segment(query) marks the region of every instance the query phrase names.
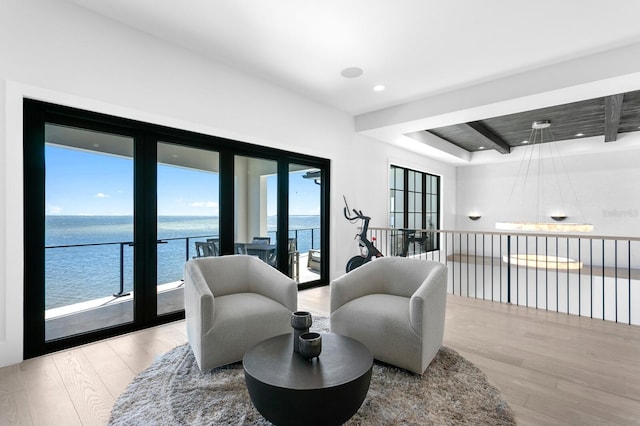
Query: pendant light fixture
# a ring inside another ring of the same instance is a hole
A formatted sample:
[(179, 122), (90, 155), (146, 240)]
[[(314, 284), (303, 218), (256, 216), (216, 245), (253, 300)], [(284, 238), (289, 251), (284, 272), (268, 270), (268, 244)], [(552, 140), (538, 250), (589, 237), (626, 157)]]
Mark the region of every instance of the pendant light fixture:
[[(531, 191), (524, 195), (531, 197), (536, 196), (535, 219), (525, 220), (503, 221), (496, 223), (496, 229), (510, 231), (524, 231), (545, 233), (552, 232), (589, 232), (593, 230), (593, 225), (586, 223), (566, 223), (561, 220), (567, 217), (564, 213), (556, 213), (549, 216), (543, 214), (543, 198), (543, 158), (542, 147), (545, 131), (549, 133), (551, 124), (550, 120), (533, 121), (529, 143), (530, 153), (524, 156), (510, 196), (509, 202), (520, 180), (524, 180), (523, 188), (534, 178), (528, 175), (530, 171), (537, 174), (534, 185), (537, 185), (536, 191)], [(555, 159), (551, 158), (552, 165), (556, 180), (555, 190), (559, 191), (560, 181), (557, 172), (557, 164)], [(538, 150), (538, 157), (534, 162), (533, 153)], [(551, 217), (554, 221), (542, 220), (547, 217)], [(524, 175), (520, 177), (522, 169), (526, 170)], [(566, 178), (568, 186), (571, 183)], [(546, 142), (552, 142), (551, 138)]]

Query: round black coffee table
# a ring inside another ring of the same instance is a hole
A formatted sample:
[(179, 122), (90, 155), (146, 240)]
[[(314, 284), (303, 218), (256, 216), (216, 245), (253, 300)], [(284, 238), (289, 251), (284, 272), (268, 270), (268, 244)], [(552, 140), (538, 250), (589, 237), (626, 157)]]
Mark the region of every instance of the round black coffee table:
[(292, 334), (276, 336), (258, 344), (245, 353), (243, 360), (246, 384), (251, 398), (258, 411), (268, 420), (277, 425), (339, 425), (345, 422), (355, 414), (366, 397), (371, 377), (373, 361), (372, 355), (364, 345), (351, 338), (331, 333), (322, 333), (322, 351), (319, 357), (309, 361), (293, 351)]

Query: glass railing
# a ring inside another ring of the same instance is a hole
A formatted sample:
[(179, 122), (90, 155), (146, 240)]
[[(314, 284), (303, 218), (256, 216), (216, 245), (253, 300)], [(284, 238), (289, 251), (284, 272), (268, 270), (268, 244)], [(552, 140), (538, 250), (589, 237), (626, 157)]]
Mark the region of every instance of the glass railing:
[[(296, 251), (302, 253), (306, 253), (310, 250), (319, 250), (320, 246), (320, 228), (301, 228), (299, 229), (293, 229), (288, 231), (288, 238), (294, 238), (296, 243)], [(271, 242), (275, 244), (277, 240), (277, 231), (268, 231), (267, 234), (271, 238)]]
[[(45, 246), (45, 277), (46, 287), (45, 306), (46, 310), (102, 298), (128, 296), (133, 289), (133, 241), (127, 241)], [(218, 235), (200, 235), (196, 236), (164, 238), (157, 241), (157, 281), (159, 285), (181, 281), (183, 277), (184, 262), (197, 256), (195, 243), (218, 238)], [(297, 250), (301, 254), (320, 247), (320, 235), (319, 228), (289, 230), (289, 238), (295, 238)], [(273, 243), (275, 243), (275, 232), (269, 232)]]

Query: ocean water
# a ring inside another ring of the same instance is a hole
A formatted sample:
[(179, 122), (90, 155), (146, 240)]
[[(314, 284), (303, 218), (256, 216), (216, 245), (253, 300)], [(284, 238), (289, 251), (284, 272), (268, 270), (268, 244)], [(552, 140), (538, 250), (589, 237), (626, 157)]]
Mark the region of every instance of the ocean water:
[[(133, 241), (133, 218), (129, 216), (59, 216), (46, 216), (45, 251), (45, 308), (49, 309), (108, 296), (119, 291), (121, 278), (121, 253), (122, 257), (122, 280), (125, 291), (131, 291), (133, 280), (133, 248), (126, 243)], [(158, 218), (158, 238), (167, 244), (158, 244), (158, 284), (173, 282), (182, 279), (184, 264), (186, 260), (195, 256), (195, 242), (218, 236), (218, 217), (164, 216)], [(297, 237), (298, 251), (302, 253), (320, 246), (320, 216), (289, 216), (289, 238)], [(268, 219), (268, 234), (274, 244), (277, 217), (271, 215)]]

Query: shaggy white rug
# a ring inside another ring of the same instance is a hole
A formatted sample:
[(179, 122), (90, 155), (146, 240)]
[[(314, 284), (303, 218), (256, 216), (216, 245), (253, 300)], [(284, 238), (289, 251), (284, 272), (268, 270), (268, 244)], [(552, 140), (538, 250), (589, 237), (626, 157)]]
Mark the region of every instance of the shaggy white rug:
[[(361, 408), (346, 425), (514, 425), (515, 421), (512, 412), (498, 390), (489, 383), (485, 374), (453, 350), (443, 346), (423, 376), (377, 362), (374, 363), (370, 388)], [(137, 376), (115, 403), (111, 415), (109, 425), (269, 425), (251, 403), (245, 384), (242, 364), (238, 363), (204, 372), (200, 371), (187, 343), (168, 352)], [(314, 318), (313, 330), (328, 331), (327, 318)]]

